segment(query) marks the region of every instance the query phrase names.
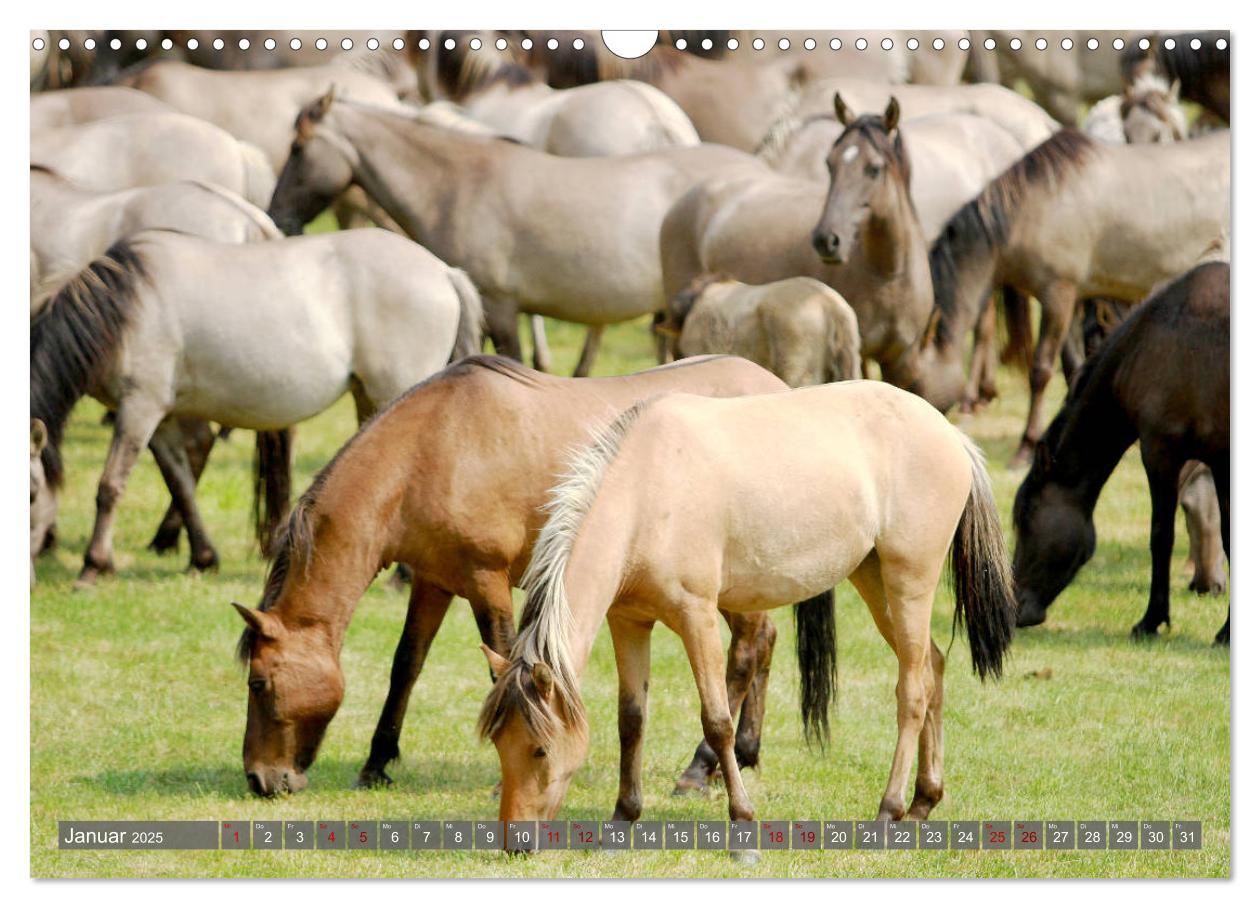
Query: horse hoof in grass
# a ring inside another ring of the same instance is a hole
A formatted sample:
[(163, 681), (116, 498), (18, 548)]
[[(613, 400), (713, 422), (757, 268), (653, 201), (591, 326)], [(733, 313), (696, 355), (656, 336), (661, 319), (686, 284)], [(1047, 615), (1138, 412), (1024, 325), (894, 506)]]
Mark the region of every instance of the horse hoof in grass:
[(114, 573), (112, 563), (102, 567), (91, 565), (85, 565), (79, 576), (74, 583), (74, 589), (79, 590), (84, 590), (93, 588), (101, 576)]
[(1152, 639), (1158, 636), (1159, 625), (1157, 624), (1154, 628), (1148, 627), (1143, 621), (1133, 626), (1130, 633), (1131, 639), (1135, 641), (1144, 641)]
[(393, 786), (393, 779), (383, 770), (363, 769), (352, 787), (357, 790), (373, 789)]
[(731, 860), (739, 864), (752, 866), (760, 863), (760, 851), (752, 849), (746, 849), (744, 850), (733, 850), (729, 852)]
[(705, 782), (684, 777), (679, 779), (672, 792), (672, 797), (694, 797), (706, 799), (712, 794), (709, 785)]

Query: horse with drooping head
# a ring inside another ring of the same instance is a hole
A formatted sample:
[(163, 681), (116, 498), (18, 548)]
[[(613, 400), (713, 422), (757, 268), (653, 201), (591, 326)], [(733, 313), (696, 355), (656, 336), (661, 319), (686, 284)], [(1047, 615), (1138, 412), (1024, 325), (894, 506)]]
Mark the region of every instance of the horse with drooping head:
[[(764, 369), (736, 357), (699, 357), (630, 376), (560, 380), (499, 357), (475, 356), (462, 360), (404, 394), (349, 441), (317, 477), (292, 511), (258, 609), (236, 606), (247, 626), (238, 651), (249, 667), (248, 715), (244, 745), (244, 769), (251, 788), (260, 795), (299, 790), (345, 691), (339, 650), (358, 601), (379, 571), (393, 562), (409, 566), (413, 579), (404, 630), (395, 654), (388, 695), (358, 784), (389, 784), (386, 767), (399, 756), (399, 740), (411, 692), (454, 595), (469, 600), (483, 643), (496, 653), (510, 653), (514, 637), (512, 589), (524, 572), (544, 517), (540, 509), (563, 466), (565, 454), (635, 401), (676, 390), (719, 396), (767, 393), (784, 389), (783, 383)], [(746, 765), (757, 765), (764, 694), (775, 630), (763, 615), (731, 615), (732, 637), (728, 682), (730, 702), (742, 711), (739, 758)], [(683, 789), (704, 788), (718, 761), (703, 745), (680, 783)], [(830, 610), (805, 608), (805, 623), (823, 633), (831, 618)]]
[[(718, 610), (752, 614), (792, 602), (821, 599), (831, 609), (835, 584), (850, 579), (897, 658), (897, 747), (879, 811), (880, 819), (925, 818), (943, 795), (942, 710), (944, 656), (930, 639), (931, 612), (944, 561), (952, 554), (955, 620), (966, 628), (974, 668), (982, 678), (999, 676), (1014, 629), (1015, 605), (1002, 531), (981, 452), (926, 401), (881, 382), (851, 381), (747, 398), (716, 400), (678, 394), (629, 409), (572, 459), (567, 477), (555, 492), (527, 574), (528, 601), (510, 659), (485, 651), (498, 681), (482, 709), (479, 727), (498, 749), (502, 774), (501, 820), (553, 819), (588, 748), (588, 728), (579, 685), (597, 630), (607, 619), (618, 667), (621, 776), (615, 819), (637, 820), (641, 809), (641, 760), (653, 624), (660, 620), (682, 637), (698, 688), (704, 737), (721, 759), (732, 821), (754, 818), (738, 769), (732, 711), (723, 682)], [(826, 737), (834, 682), (835, 636), (798, 628), (802, 717), (808, 737)], [(919, 756), (914, 798), (907, 809), (905, 794), (917, 744)]]

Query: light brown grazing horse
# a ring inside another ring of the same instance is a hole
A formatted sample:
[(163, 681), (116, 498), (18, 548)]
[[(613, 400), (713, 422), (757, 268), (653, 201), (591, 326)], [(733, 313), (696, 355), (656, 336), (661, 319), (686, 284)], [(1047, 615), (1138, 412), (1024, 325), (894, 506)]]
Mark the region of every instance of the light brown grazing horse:
[[(615, 818), (637, 820), (652, 627), (659, 620), (682, 637), (698, 687), (705, 740), (719, 754), (733, 821), (754, 818), (734, 753), (733, 717), (723, 681), (718, 609), (746, 614), (817, 596), (831, 597), (835, 584), (850, 579), (897, 658), (897, 744), (879, 812), (880, 819), (925, 818), (943, 795), (942, 706), (944, 657), (930, 638), (934, 593), (951, 547), (957, 622), (966, 626), (974, 669), (982, 678), (998, 676), (1014, 631), (1015, 605), (1003, 535), (981, 452), (927, 403), (888, 384), (858, 380), (728, 401), (677, 394), (629, 409), (572, 459), (567, 477), (554, 493), (527, 574), (528, 600), (510, 660), (485, 650), (497, 681), (480, 714), (479, 729), (498, 749), (503, 779), (500, 819), (552, 819), (588, 749), (588, 730), (579, 687), (596, 632), (607, 618), (618, 664), (621, 782)], [(799, 630), (797, 645), (806, 733), (825, 735), (833, 677), (827, 677), (836, 642)], [(907, 811), (905, 795), (917, 743), (919, 756), (914, 798)]]
[(911, 346), (899, 368), (911, 388), (943, 410), (954, 406), (964, 394), (963, 338), (976, 324), (980, 304), (994, 286), (1012, 286), (1041, 302), (1041, 326), (1030, 368), (1031, 404), (1016, 463), (1025, 463), (1042, 431), (1044, 392), (1057, 363), (1080, 299), (1100, 296), (1139, 303), (1154, 288), (1189, 269), (1217, 249), (1230, 230), (1230, 138), (1227, 130), (1183, 142), (1149, 145), (1103, 145), (1072, 129), (1063, 129), (1011, 167), (954, 216), (932, 248), (931, 263), (935, 308), (920, 343)]
[[(268, 213), (285, 233), (295, 234), (349, 184), (358, 184), (413, 238), (447, 262), (468, 272), (485, 299), (488, 331), (498, 352), (520, 359), (517, 310), (601, 327), (664, 309), (665, 301), (658, 241), (661, 223), (670, 206), (697, 181), (715, 174), (765, 172), (764, 165), (742, 152), (715, 146), (684, 147), (616, 157), (563, 158), (507, 141), (438, 128), (411, 114), (335, 98), (331, 92), (306, 107), (298, 118), (292, 151), (277, 184)], [(593, 362), (594, 350), (588, 345), (576, 371), (582, 375)]]
[(829, 153), (832, 185), (771, 174), (705, 181), (683, 196), (668, 213), (660, 230), (660, 252), (666, 289), (670, 298), (705, 274), (722, 274), (748, 284), (763, 284), (798, 276), (814, 277), (839, 292), (857, 315), (864, 357), (880, 363), (885, 380), (899, 381), (895, 368), (922, 332), (932, 308), (932, 290), (925, 242), (910, 193), (911, 169), (898, 127), (899, 110), (894, 100), (881, 116), (864, 115), (849, 122)]
[[(338, 653), (359, 598), (381, 569), (395, 562), (409, 566), (414, 582), (405, 625), (394, 659), (390, 689), (358, 784), (389, 783), (386, 766), (399, 756), (399, 737), (413, 687), (454, 594), (469, 600), (484, 643), (497, 653), (509, 653), (514, 637), (512, 587), (520, 581), (545, 516), (540, 509), (564, 465), (566, 452), (589, 441), (590, 433), (639, 400), (678, 389), (721, 396), (774, 392), (785, 386), (765, 370), (735, 357), (703, 357), (629, 376), (578, 380), (552, 378), (500, 357), (467, 357), (406, 393), (355, 436), (321, 472), (294, 509), (257, 610), (236, 606), (248, 625), (239, 649), (249, 666), (249, 700), (243, 764), (251, 789), (260, 796), (301, 789), (326, 728), (340, 706), (344, 684)], [(763, 615), (733, 615), (728, 694), (737, 711), (743, 702), (739, 749), (744, 765), (756, 765), (774, 627)], [(702, 789), (717, 760), (703, 744), (679, 787)], [(825, 624), (830, 613), (813, 610), (810, 614)]]

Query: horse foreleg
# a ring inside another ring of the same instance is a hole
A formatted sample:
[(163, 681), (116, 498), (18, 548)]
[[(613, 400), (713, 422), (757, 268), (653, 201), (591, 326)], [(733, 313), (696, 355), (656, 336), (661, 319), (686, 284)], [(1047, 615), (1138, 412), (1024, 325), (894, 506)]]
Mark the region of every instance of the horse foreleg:
[(532, 359), (534, 368), (539, 371), (546, 372), (552, 372), (552, 359), (546, 334), (544, 317), (537, 315), (530, 315), (530, 326), (532, 346)]
[(1029, 414), (1024, 434), (1010, 465), (1015, 467), (1027, 464), (1031, 457), (1032, 451), (1043, 430), (1044, 418), (1044, 395), (1070, 327), (1076, 300), (1075, 285), (1061, 282), (1050, 287), (1039, 296), (1042, 307), (1041, 326), (1029, 374), (1030, 390)]
[(1152, 508), (1150, 529), (1151, 579), (1147, 610), (1143, 617), (1132, 629), (1132, 637), (1137, 638), (1155, 635), (1162, 624), (1170, 624), (1169, 605), (1170, 565), (1175, 535), (1178, 483), (1182, 463), (1155, 445), (1145, 443), (1140, 447), (1148, 481)]
[(617, 667), (619, 688), (618, 701), (618, 725), (620, 745), (620, 776), (618, 797), (612, 819), (634, 821), (640, 817), (642, 808), (642, 741), (646, 721), (650, 666), (650, 639), (653, 623), (630, 620), (619, 616), (614, 609), (607, 617)]
[[(773, 648), (774, 634), (773, 624), (765, 613), (738, 614), (722, 611), (723, 616), (731, 629), (731, 640), (727, 656), (726, 671), (727, 696), (732, 714), (740, 713), (740, 720), (736, 735), (736, 755), (741, 767), (756, 766), (760, 742), (760, 729), (764, 711), (764, 691), (759, 691), (755, 702), (749, 702), (763, 664), (766, 675), (769, 668), (769, 652), (763, 653), (763, 627), (770, 628), (769, 649)], [(709, 781), (717, 771), (719, 757), (706, 741), (701, 741), (695, 751), (692, 761), (680, 777), (672, 794), (678, 796), (693, 792), (707, 794)]]
[[(1221, 538), (1226, 558), (1229, 559), (1230, 545), (1230, 461), (1228, 453), (1209, 464), (1215, 485), (1221, 518)], [(1230, 641), (1229, 607), (1227, 603), (1227, 615), (1224, 624), (1215, 637), (1214, 643), (1218, 645), (1228, 645)]]
[[(179, 419), (184, 438), (184, 446), (194, 481), (198, 481), (208, 460), (209, 454), (217, 439), (216, 433), (212, 429), (207, 421), (193, 419)], [(148, 548), (160, 554), (173, 550), (178, 545), (179, 537), (184, 525), (184, 518), (173, 498)]]
[(753, 820), (754, 812), (743, 783), (734, 748), (734, 723), (725, 683), (725, 662), (716, 610), (711, 603), (698, 601), (684, 606), (676, 629), (682, 637), (696, 682), (700, 700), (702, 727), (705, 741), (717, 753), (728, 796), (728, 810), (730, 821)]
[(417, 578), (413, 584), (403, 631), (395, 652), (390, 678), (390, 687), (371, 744), (369, 756), (358, 777), (355, 787), (369, 787), (392, 784), (392, 780), (385, 772), (386, 766), (399, 757), (399, 740), (411, 693), (422, 669), (433, 638), (443, 621), (452, 599), (452, 594)]
[(593, 366), (597, 354), (604, 330), (604, 325), (593, 325), (589, 326), (578, 363), (573, 373), (573, 377), (586, 377)]
[(150, 442), (160, 470), (188, 531), (191, 569), (202, 570), (218, 568), (218, 557), (201, 517), (195, 501), (196, 479), (185, 448), (186, 435), (178, 420), (166, 419), (159, 425)]
[(138, 456), (165, 415), (164, 409), (154, 402), (141, 397), (133, 397), (123, 401), (118, 409), (109, 451), (98, 487), (96, 502), (96, 515), (91, 539), (84, 558), (84, 566), (75, 585), (80, 587), (91, 586), (101, 574), (114, 571), (112, 535), (117, 506)]

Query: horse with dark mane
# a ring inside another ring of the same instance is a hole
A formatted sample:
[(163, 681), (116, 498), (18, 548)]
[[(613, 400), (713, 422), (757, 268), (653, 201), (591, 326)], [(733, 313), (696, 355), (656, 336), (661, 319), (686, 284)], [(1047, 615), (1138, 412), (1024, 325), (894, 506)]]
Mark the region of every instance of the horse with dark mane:
[[(909, 387), (943, 410), (957, 404), (964, 394), (963, 340), (975, 325), (991, 288), (1008, 286), (1040, 300), (1042, 322), (1029, 369), (1031, 396), (1028, 421), (1015, 461), (1025, 462), (1041, 432), (1044, 393), (1064, 346), (1080, 299), (1097, 296), (1139, 302), (1158, 286), (1202, 262), (1228, 237), (1230, 212), (1230, 142), (1227, 130), (1172, 144), (1115, 146), (1099, 144), (1074, 129), (1063, 129), (1022, 158), (955, 214), (932, 247), (930, 258), (935, 306), (924, 333), (897, 368)], [(1007, 306), (1014, 338), (1031, 338), (1026, 306)], [(1069, 378), (1079, 367), (1079, 360), (1067, 363)]]
[[(1081, 371), (1063, 407), (1035, 449), (1032, 467), (1016, 496), (1014, 511), (1017, 540), (1014, 568), (1021, 627), (1043, 623), (1048, 607), (1095, 552), (1093, 510), (1105, 483), (1135, 439), (1139, 443), (1151, 495), (1151, 587), (1146, 613), (1131, 631), (1135, 637), (1155, 635), (1162, 624), (1169, 624), (1169, 582), (1180, 474), (1187, 461), (1201, 460), (1211, 471), (1220, 505), (1222, 538), (1227, 557), (1229, 549), (1230, 432), (1230, 269), (1226, 263), (1203, 263), (1162, 289), (1119, 326)], [(1229, 614), (1215, 642), (1229, 642)]]
[[(253, 792), (263, 796), (301, 789), (325, 732), (340, 706), (345, 684), (339, 662), (341, 644), (360, 598), (378, 572), (392, 562), (408, 566), (414, 579), (404, 629), (394, 657), (389, 690), (359, 785), (389, 784), (386, 767), (399, 756), (399, 740), (411, 693), (454, 595), (468, 599), (486, 648), (507, 655), (514, 640), (512, 586), (519, 583), (546, 515), (540, 510), (564, 466), (564, 455), (628, 405), (675, 390), (717, 396), (769, 393), (786, 387), (770, 373), (738, 357), (701, 357), (628, 376), (575, 380), (547, 376), (500, 357), (467, 357), (406, 393), (356, 435), (319, 474), (294, 510), (257, 610), (236, 606), (247, 625), (238, 650), (250, 671), (243, 769)], [(741, 711), (738, 754), (742, 765), (756, 765), (774, 627), (762, 613), (728, 616), (732, 628), (727, 693), (732, 710)], [(680, 790), (705, 790), (719, 758), (703, 742), (679, 784)], [(803, 606), (798, 615), (802, 631), (817, 635), (831, 625), (830, 602), (825, 608)]]

